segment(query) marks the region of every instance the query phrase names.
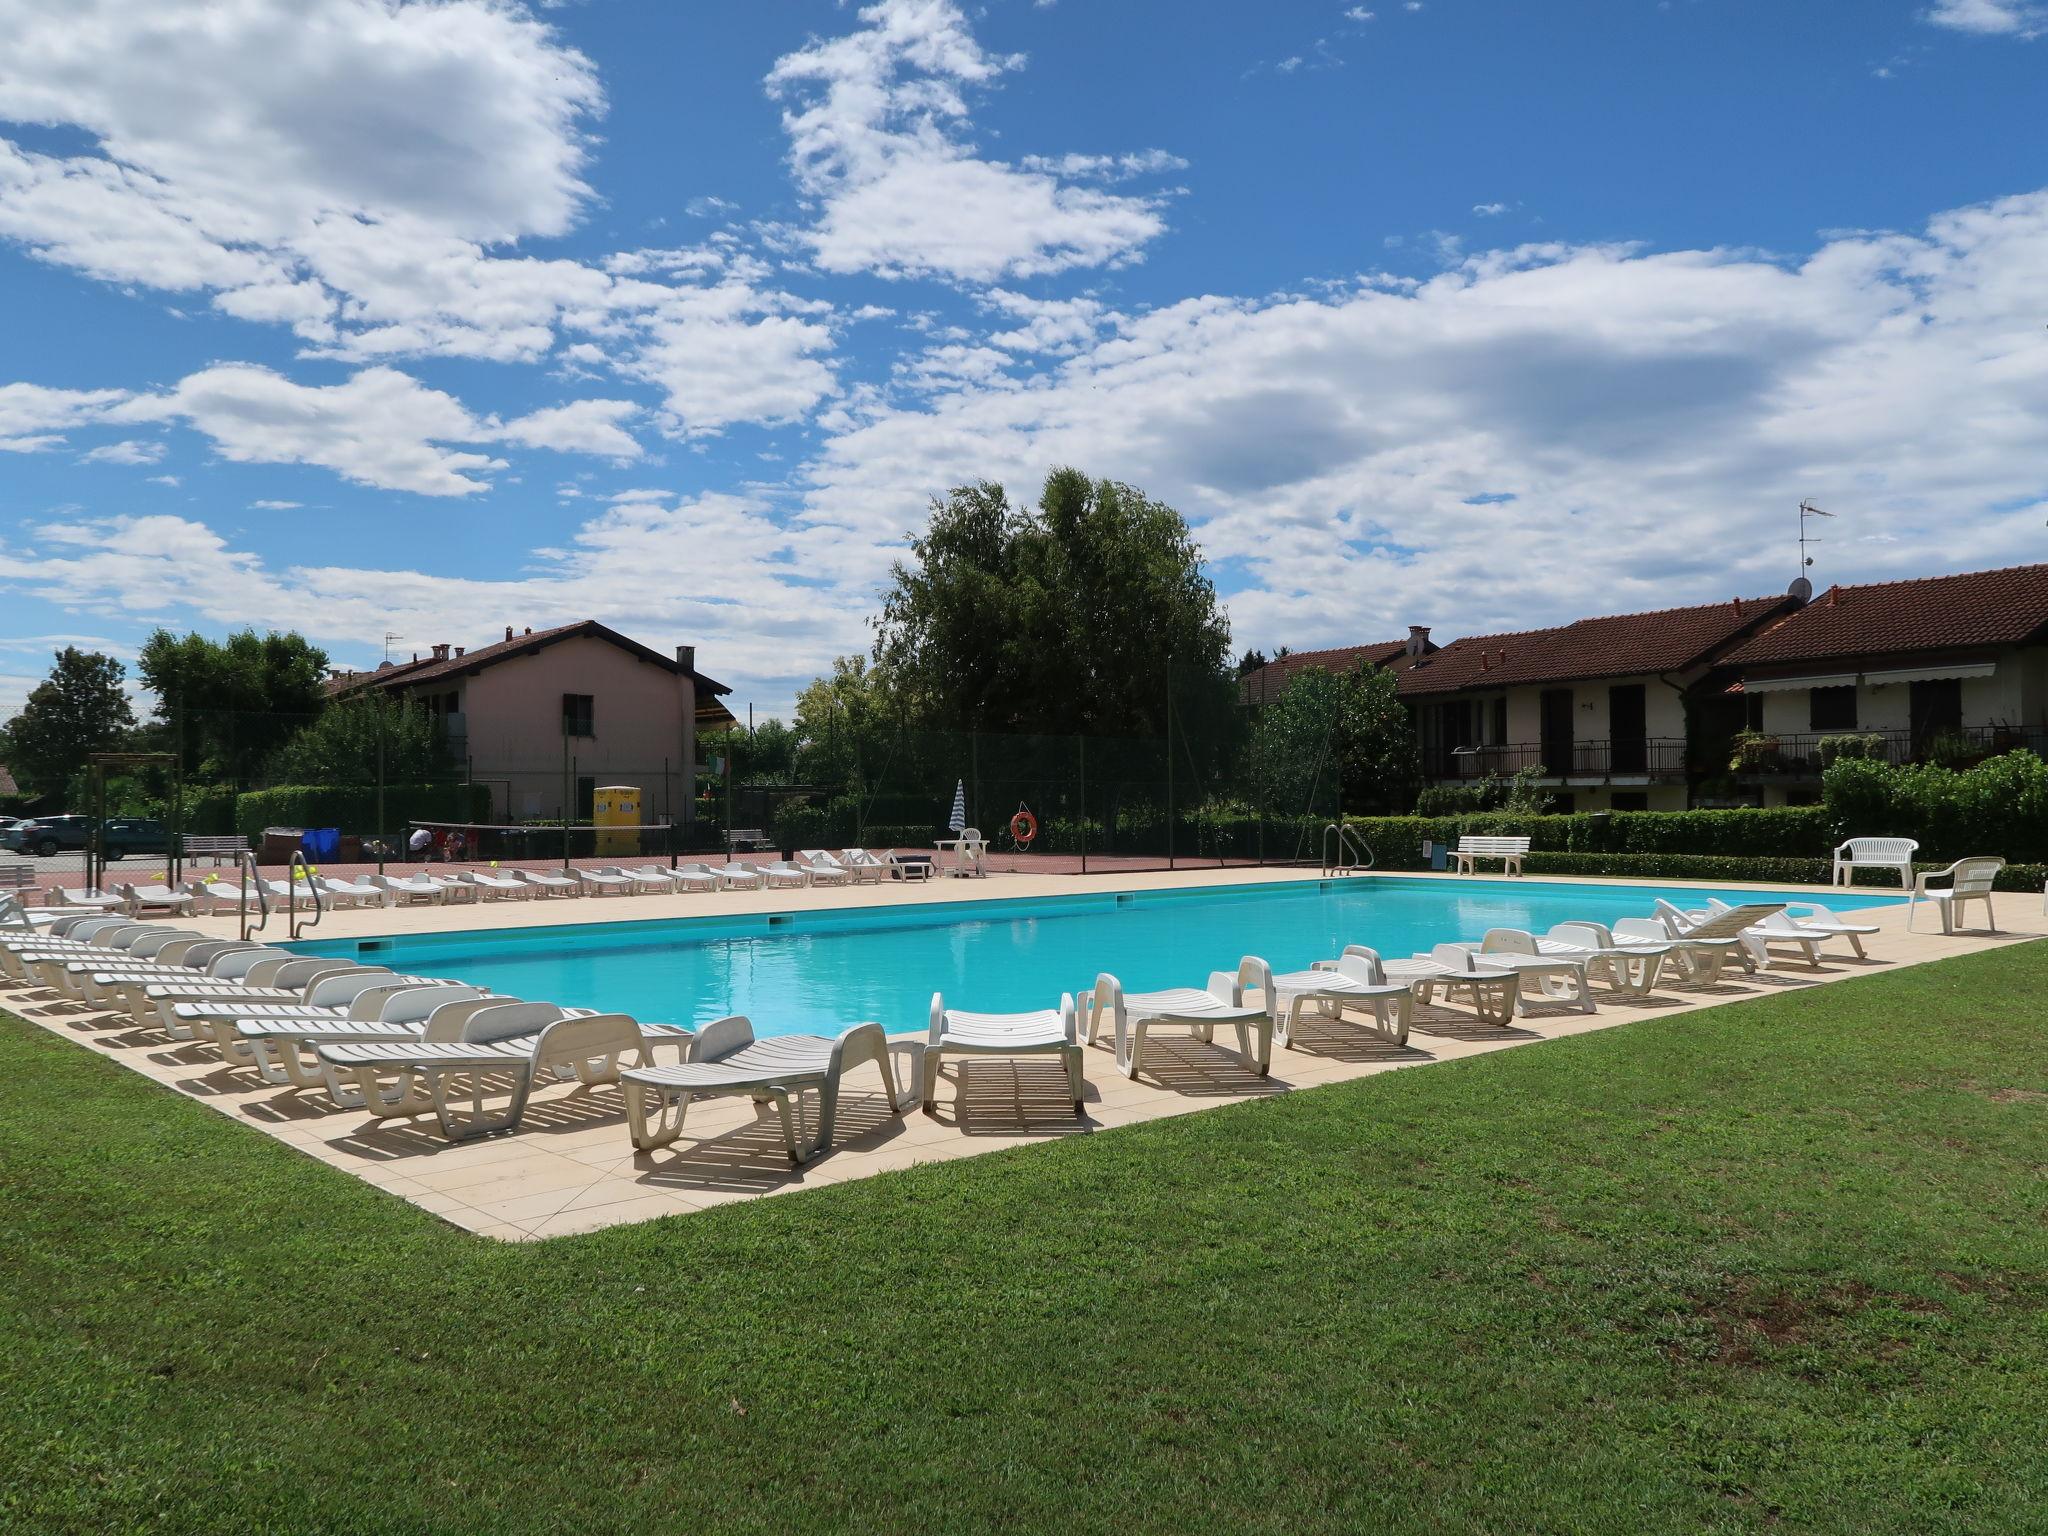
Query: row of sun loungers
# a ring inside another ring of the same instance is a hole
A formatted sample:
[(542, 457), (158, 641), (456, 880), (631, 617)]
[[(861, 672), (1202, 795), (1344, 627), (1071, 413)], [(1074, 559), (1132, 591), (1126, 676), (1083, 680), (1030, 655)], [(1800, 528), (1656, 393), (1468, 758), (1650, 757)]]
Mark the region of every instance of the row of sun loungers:
[(957, 1010), (934, 995), (917, 1081), (900, 1084), (889, 1041), (878, 1024), (857, 1024), (835, 1035), (755, 1036), (750, 1020), (733, 1016), (695, 1030), (488, 994), (479, 988), (94, 913), (40, 913), (0, 900), (0, 973), (15, 984), (41, 986), (78, 1005), (124, 1012), (139, 1026), (216, 1050), (224, 1061), (283, 1088), (327, 1093), (337, 1105), (382, 1119), (434, 1114), (444, 1136), (457, 1141), (518, 1129), (532, 1091), (555, 1080), (621, 1084), (632, 1145), (649, 1152), (678, 1140), (692, 1100), (738, 1094), (775, 1109), (791, 1161), (801, 1162), (832, 1145), (842, 1081), (855, 1068), (876, 1067), (891, 1111), (934, 1106), (947, 1057), (1051, 1055), (1060, 1059), (1077, 1112), (1083, 1103), (1085, 1051), (1107, 1044), (1121, 1073), (1136, 1079), (1145, 1069), (1148, 1041), (1169, 1030), (1212, 1044), (1221, 1025), (1253, 1074), (1269, 1073), (1274, 1045), (1294, 1049), (1305, 1021), (1351, 1025), (1396, 1045), (1407, 1042), (1415, 1006), (1444, 1000), (1502, 1026), (1534, 1004), (1592, 1009), (1592, 987), (1639, 996), (1658, 984), (1713, 985), (1726, 963), (1768, 967), (1787, 949), (1815, 964), (1821, 945), (1842, 940), (1862, 956), (1862, 937), (1877, 930), (1814, 909), (1805, 918), (1776, 903), (1685, 911), (1663, 902), (1654, 916), (1615, 924), (1565, 923), (1540, 936), (1508, 928), (1402, 960), (1357, 945), (1308, 969), (1276, 975), (1256, 956), (1210, 976), (1205, 986), (1132, 993), (1107, 972), (1079, 1000), (1065, 995), (1056, 1008), (1006, 1015)]
[(873, 883), (892, 877), (919, 878), (927, 872), (925, 866), (851, 847), (834, 854), (825, 850), (803, 850), (794, 861), (655, 864), (553, 870), (493, 869), (367, 875), (351, 881), (322, 876), (289, 880), (262, 880), (259, 886), (214, 880), (190, 882), (181, 889), (162, 884), (119, 885), (112, 893), (59, 888), (52, 894), (58, 907), (139, 916), (149, 913), (214, 913), (288, 902), (309, 905), (315, 898), (337, 909), (473, 901), (688, 891), (751, 890)]

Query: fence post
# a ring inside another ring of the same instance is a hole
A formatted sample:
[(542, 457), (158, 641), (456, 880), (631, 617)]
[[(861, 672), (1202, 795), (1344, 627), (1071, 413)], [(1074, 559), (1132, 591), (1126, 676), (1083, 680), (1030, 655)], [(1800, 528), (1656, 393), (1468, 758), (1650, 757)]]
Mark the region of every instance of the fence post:
[(1079, 762), (1080, 803), (1079, 834), (1082, 874), (1087, 872), (1087, 829), (1088, 811), (1085, 751), (1085, 735), (1077, 737)]
[(1166, 851), (1170, 870), (1175, 867), (1175, 789), (1173, 755), (1173, 712), (1172, 657), (1169, 651), (1166, 657), (1165, 743), (1166, 765)]
[(389, 829), (386, 823), (386, 738), (385, 734), (386, 716), (384, 705), (380, 698), (377, 705), (376, 779), (376, 837), (378, 874), (383, 875), (386, 870), (386, 840)]

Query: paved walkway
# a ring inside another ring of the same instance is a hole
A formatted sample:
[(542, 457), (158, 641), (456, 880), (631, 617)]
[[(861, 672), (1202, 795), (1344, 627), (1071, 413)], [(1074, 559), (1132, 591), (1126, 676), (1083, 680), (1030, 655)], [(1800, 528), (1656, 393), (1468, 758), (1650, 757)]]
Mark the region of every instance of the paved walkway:
[[(1394, 1047), (1350, 1026), (1309, 1024), (1292, 1051), (1277, 1051), (1271, 1076), (1258, 1079), (1230, 1051), (1168, 1034), (1149, 1044), (1145, 1077), (1126, 1080), (1104, 1047), (1088, 1050), (1085, 1117), (1074, 1117), (1054, 1061), (989, 1059), (948, 1065), (936, 1115), (890, 1113), (875, 1069), (863, 1067), (846, 1086), (836, 1149), (798, 1170), (788, 1166), (777, 1125), (741, 1099), (692, 1105), (689, 1138), (651, 1155), (633, 1152), (616, 1086), (556, 1085), (536, 1094), (520, 1134), (453, 1147), (440, 1137), (432, 1120), (377, 1122), (333, 1106), (322, 1094), (285, 1092), (221, 1062), (214, 1051), (28, 990), (0, 991), (2, 1007), (471, 1231), (505, 1240), (544, 1238), (850, 1180), (922, 1163), (963, 1157), (1611, 1027), (1636, 1019), (1766, 996), (2048, 935), (2039, 896), (1999, 896), (2000, 935), (1906, 933), (1903, 905), (1863, 913), (1883, 930), (1867, 942), (1872, 959), (1829, 958), (1817, 969), (1786, 963), (1752, 976), (1736, 972), (1709, 993), (1663, 990), (1643, 999), (1614, 999), (1598, 988), (1595, 1014), (1548, 1006), (1505, 1027), (1477, 1023), (1463, 1008), (1420, 1008), (1408, 1046)], [(686, 916), (725, 912), (1073, 893), (1071, 878), (1016, 876), (903, 888), (592, 899), (332, 914), (323, 936)], [(1108, 877), (1091, 889), (1149, 889), (1300, 878), (1298, 871), (1244, 871), (1221, 877), (1211, 871)], [(196, 925), (233, 931), (231, 918)]]

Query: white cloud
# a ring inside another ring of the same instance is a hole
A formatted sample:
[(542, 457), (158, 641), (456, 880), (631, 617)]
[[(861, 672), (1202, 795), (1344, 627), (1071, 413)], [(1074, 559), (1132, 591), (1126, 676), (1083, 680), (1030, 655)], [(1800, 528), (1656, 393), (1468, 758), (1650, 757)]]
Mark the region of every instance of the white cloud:
[(1483, 217), (1492, 217), (1501, 215), (1509, 211), (1510, 204), (1502, 202), (1491, 202), (1472, 205), (1472, 212), (1476, 215)]
[(106, 412), (107, 419), (130, 421), (183, 421), (211, 438), (222, 457), (240, 463), (300, 463), (322, 466), (360, 484), (427, 495), (465, 496), (487, 488), (482, 476), (505, 467), (505, 460), (448, 446), (503, 443), (628, 459), (639, 456), (639, 446), (619, 424), (639, 413), (629, 402), (588, 400), (544, 410), (504, 423), (473, 415), (455, 398), (390, 367), (367, 368), (334, 386), (302, 385), (268, 369), (248, 364), (222, 364), (191, 374), (167, 392), (136, 397)]
[[(518, 255), (512, 242), (567, 233), (593, 198), (583, 176), (604, 97), (589, 61), (521, 7), (498, 0), (230, 0), (0, 0), (0, 119), (84, 136), (90, 152), (39, 153), (0, 137), (0, 236), (99, 280), (160, 291), (209, 293), (219, 311), (256, 324), (289, 326), (312, 355), (362, 363), (430, 356), (537, 362), (572, 331), (599, 355), (582, 366), (629, 365), (655, 383), (674, 375), (676, 328), (684, 326), (705, 360), (666, 413), (695, 433), (749, 418), (735, 401), (763, 397), (777, 422), (809, 410), (832, 389), (829, 330), (798, 319), (806, 305), (764, 284), (767, 266), (711, 246), (691, 262), (641, 268)], [(726, 381), (704, 371), (721, 357), (741, 371)]]
[(163, 442), (155, 440), (123, 440), (96, 447), (81, 455), (81, 463), (108, 463), (126, 465), (141, 465), (154, 463), (162, 459), (166, 450)]
[[(728, 682), (745, 681), (763, 702), (780, 706), (861, 634), (870, 597), (864, 589), (830, 582), (797, 561), (797, 540), (758, 498), (716, 494), (679, 499), (671, 491), (633, 492), (581, 525), (563, 549), (531, 551), (529, 574), (510, 580), (474, 580), (444, 572), (335, 566), (272, 566), (200, 522), (174, 517), (126, 517), (50, 523), (0, 543), (0, 587), (82, 611), (125, 617), (137, 612), (179, 615), (182, 623), (295, 627), (345, 659), (374, 660), (389, 629), (429, 642), (485, 644), (509, 624), (537, 627), (596, 615), (660, 649), (677, 642), (701, 643), (705, 668)], [(748, 573), (741, 590), (722, 578), (736, 570)]]
[[(2040, 558), (2040, 422), (2048, 417), (2048, 353), (2038, 346), (2038, 272), (2048, 268), (2048, 192), (1942, 214), (1923, 233), (1835, 237), (1797, 264), (1733, 252), (1546, 246), (1478, 254), (1428, 282), (1371, 278), (1333, 296), (1189, 300), (1145, 315), (1103, 317), (1106, 332), (1053, 370), (1024, 382), (963, 378), (913, 410), (870, 403), (848, 414), (804, 473), (810, 558), (840, 578), (879, 580), (929, 494), (969, 478), (991, 476), (1030, 496), (1048, 467), (1066, 463), (1132, 480), (1181, 506), (1228, 575), (1232, 611), (1246, 643), (1337, 643), (1423, 621), (1471, 633), (1615, 609), (1783, 590), (1787, 516), (1801, 494), (1820, 496), (1856, 535), (1895, 538), (1829, 549), (1827, 579), (1872, 578)], [(1474, 587), (1477, 568), (1514, 569), (1512, 585)], [(1585, 560), (1598, 551), (1600, 592), (1588, 597)]]
[(1070, 184), (1040, 160), (1037, 169), (979, 157), (962, 135), (968, 121), (967, 88), (992, 85), (1003, 72), (1022, 67), (1022, 56), (995, 57), (981, 49), (952, 0), (883, 0), (860, 11), (860, 31), (815, 42), (778, 60), (767, 81), (772, 95), (791, 103), (784, 115), (797, 185), (819, 205), (816, 220), (792, 234), (830, 272), (871, 271), (887, 277), (938, 276), (978, 282), (1129, 262), (1165, 227), (1155, 201)]
[(67, 431), (100, 419), (108, 409), (127, 398), (127, 392), (119, 389), (77, 390), (50, 388), (27, 383), (0, 384), (0, 452), (39, 452), (61, 444)]
[(264, 510), (297, 510), (303, 504), (294, 500), (280, 499), (259, 499), (250, 503), (251, 509)]
[(2048, 31), (2048, 8), (2034, 0), (1938, 0), (1926, 14), (1926, 20), (1933, 24), (1956, 30), (1988, 35), (2005, 35), (2031, 39)]

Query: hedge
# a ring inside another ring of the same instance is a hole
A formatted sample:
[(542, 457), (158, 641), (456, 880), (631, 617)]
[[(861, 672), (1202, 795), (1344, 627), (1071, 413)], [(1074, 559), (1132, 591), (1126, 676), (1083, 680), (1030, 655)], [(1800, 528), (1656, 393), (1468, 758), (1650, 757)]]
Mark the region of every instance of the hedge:
[(487, 785), (386, 785), (383, 791), (383, 826), (378, 826), (378, 790), (373, 786), (283, 786), (240, 794), (235, 801), (233, 830), (252, 838), (269, 826), (308, 828), (334, 827), (351, 834), (376, 835), (393, 832), (415, 821), (486, 821), (490, 814), (490, 791)]
[[(1773, 884), (1830, 885), (1832, 869), (1831, 859), (1713, 857), (1682, 855), (1532, 853), (1523, 862), (1529, 874), (1604, 876), (1697, 881), (1740, 881)], [(1996, 890), (2038, 893), (2048, 881), (2048, 864), (2007, 864), (1996, 881)], [(1895, 878), (1888, 881), (1876, 879), (1856, 886), (1856, 890), (1879, 894), (1903, 894)], [(1944, 869), (1946, 864), (1915, 863), (1916, 872)]]

